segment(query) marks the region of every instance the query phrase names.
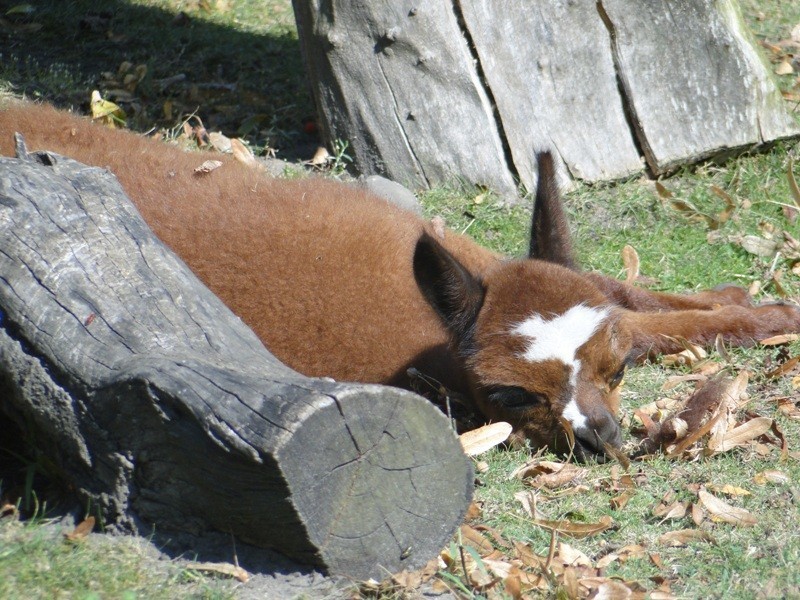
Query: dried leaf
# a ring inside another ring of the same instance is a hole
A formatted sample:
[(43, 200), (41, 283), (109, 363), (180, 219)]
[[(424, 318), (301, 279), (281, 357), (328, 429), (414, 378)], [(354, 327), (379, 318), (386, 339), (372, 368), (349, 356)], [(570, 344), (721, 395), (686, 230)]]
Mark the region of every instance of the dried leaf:
[(778, 367), (766, 373), (764, 377), (771, 379), (781, 377), (791, 372), (800, 362), (800, 354), (788, 360), (784, 363)]
[(753, 478), (754, 482), (759, 485), (765, 485), (769, 483), (781, 485), (787, 483), (791, 480), (789, 476), (781, 471), (775, 470), (767, 470), (756, 474)]
[(482, 511), (481, 507), (478, 503), (473, 501), (470, 504), (464, 517), (466, 521), (472, 521), (477, 519), (481, 517)]
[(591, 566), (591, 562), (587, 555), (581, 551), (563, 542), (559, 542), (558, 547), (558, 559), (562, 564), (572, 566), (580, 566), (587, 567)]
[(535, 569), (539, 569), (543, 567), (547, 559), (534, 553), (529, 544), (524, 544), (515, 540), (514, 545), (517, 556), (525, 566), (530, 567)]
[(759, 437), (769, 431), (772, 426), (773, 420), (767, 417), (758, 417), (748, 421), (741, 425), (725, 433), (722, 437), (718, 448), (712, 448), (716, 452), (724, 452), (748, 442)]
[(710, 490), (714, 492), (734, 497), (739, 496), (748, 496), (752, 493), (743, 488), (727, 484), (722, 485), (714, 484), (707, 484), (706, 487)]
[(627, 273), (626, 276), (626, 283), (633, 284), (639, 276), (640, 264), (640, 260), (637, 252), (633, 246), (625, 245), (621, 252), (624, 265)]
[(800, 420), (800, 408), (792, 401), (788, 398), (778, 398), (777, 400), (778, 410), (781, 414), (790, 419), (795, 420)]
[(739, 241), (739, 243), (747, 252), (763, 258), (771, 258), (778, 252), (778, 241), (767, 239), (752, 235), (742, 237)]
[(462, 524), (460, 527), (462, 541), (466, 544), (476, 549), (481, 554), (488, 554), (493, 551), (493, 547), (490, 541), (480, 532), (468, 524)]
[(788, 59), (785, 59), (777, 65), (775, 69), (775, 73), (779, 75), (790, 75), (794, 73), (794, 69), (791, 63)]
[(72, 530), (74, 531), (63, 534), (67, 541), (75, 542), (84, 539), (91, 533), (95, 525), (95, 517), (89, 516)]
[(565, 519), (557, 520), (533, 519), (533, 523), (545, 529), (579, 539), (595, 535), (608, 529), (613, 525), (613, 521), (610, 516), (605, 515), (596, 523), (582, 523), (569, 521)]
[(696, 526), (700, 526), (705, 519), (705, 512), (699, 504), (693, 503), (691, 507), (691, 517), (692, 521)]
[(98, 90), (93, 90), (91, 94), (90, 105), (93, 120), (99, 121), (111, 128), (115, 128), (118, 125), (124, 125), (126, 117), (124, 110), (116, 104), (107, 100), (104, 100)]
[(231, 145), (231, 150), (235, 159), (244, 164), (251, 167), (260, 167), (260, 164), (250, 149), (238, 138), (230, 139)]
[(536, 493), (532, 490), (527, 490), (514, 493), (514, 498), (522, 504), (523, 509), (528, 516), (532, 518), (542, 518), (536, 507)]
[(687, 510), (687, 503), (678, 501), (675, 501), (668, 505), (659, 505), (654, 511), (654, 516), (661, 519), (662, 521), (669, 520), (678, 520), (685, 517)]
[(626, 490), (619, 495), (615, 497), (610, 500), (611, 507), (616, 510), (622, 510), (626, 506), (628, 502), (636, 493), (632, 490)]
[(658, 539), (659, 543), (672, 547), (684, 546), (694, 541), (702, 541), (713, 542), (713, 539), (709, 533), (705, 531), (697, 529), (682, 529), (684, 530), (671, 531), (661, 535)]
[(759, 344), (766, 346), (773, 346), (787, 344), (796, 341), (800, 338), (800, 334), (784, 334), (782, 335), (778, 335), (764, 339), (759, 341)]
[(216, 150), (220, 152), (225, 153), (231, 152), (231, 139), (219, 132), (209, 132), (209, 140), (211, 144)]
[[(615, 579), (598, 577), (594, 578), (583, 577), (578, 582), (582, 589), (586, 590), (591, 598), (607, 600), (628, 600), (635, 597), (633, 590), (621, 581)], [(579, 597), (584, 597), (585, 595)]]
[(196, 562), (191, 562), (185, 565), (187, 569), (204, 572), (214, 573), (234, 578), (245, 584), (249, 579), (250, 575), (246, 570), (239, 566), (228, 563)]
[(757, 523), (757, 519), (748, 511), (742, 508), (733, 506), (714, 496), (704, 490), (700, 490), (698, 494), (701, 503), (711, 516), (712, 520), (719, 521), (741, 526), (752, 526)]
[(655, 186), (659, 196), (664, 200), (667, 200), (673, 197), (672, 192), (667, 189), (660, 181), (656, 181)]
[(194, 169), (194, 173), (200, 175), (207, 174), (215, 170), (223, 165), (222, 161), (214, 160), (206, 160), (199, 166)]
[(718, 223), (722, 224), (728, 221), (736, 205), (731, 196), (726, 192), (717, 186), (713, 185), (711, 187), (711, 191), (724, 200), (726, 204), (726, 208), (715, 216)]
[(464, 433), (458, 436), (465, 454), (469, 456), (477, 456), (506, 441), (510, 435), (513, 429), (509, 423), (503, 422), (492, 423)]
[(794, 201), (798, 208), (800, 208), (800, 188), (794, 176), (794, 164), (793, 157), (790, 156), (788, 163), (788, 171), (787, 175), (792, 197)]
[(311, 165), (316, 166), (322, 166), (326, 164), (330, 160), (331, 156), (327, 149), (321, 146), (317, 148), (311, 160), (309, 161)]

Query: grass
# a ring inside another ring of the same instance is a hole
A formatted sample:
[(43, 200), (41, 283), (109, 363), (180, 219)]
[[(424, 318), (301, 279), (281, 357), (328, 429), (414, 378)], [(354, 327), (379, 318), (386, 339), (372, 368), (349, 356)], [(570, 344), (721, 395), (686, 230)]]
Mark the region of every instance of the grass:
[[(6, 19), (0, 27), (0, 88), (67, 107), (87, 105), (90, 90), (98, 89), (127, 108), (131, 128), (174, 127), (185, 115), (197, 112), (208, 127), (247, 137), (255, 148), (277, 148), (283, 157), (297, 156), (317, 140), (303, 125), (313, 115), (288, 0), (109, 0), (100, 11), (94, 1), (42, 1), (27, 15)], [(631, 466), (638, 483), (624, 509), (611, 508), (616, 465), (591, 465), (580, 489), (538, 490), (538, 508), (550, 519), (593, 522), (610, 515), (615, 527), (598, 536), (566, 541), (594, 561), (633, 543), (645, 547), (644, 555), (609, 564), (605, 573), (652, 589), (665, 580), (678, 597), (800, 597), (800, 535), (800, 468), (796, 456), (782, 461), (780, 452), (751, 446), (708, 458), (682, 462), (661, 456)], [(761, 282), (760, 300), (776, 298), (773, 273), (783, 271), (782, 284), (795, 299), (800, 295), (800, 283), (788, 257), (761, 258), (746, 251), (739, 242), (744, 236), (779, 237), (783, 230), (800, 239), (800, 225), (787, 222), (780, 207), (791, 199), (786, 173), (791, 154), (798, 155), (798, 147), (781, 143), (765, 154), (741, 156), (722, 165), (704, 164), (662, 182), (676, 200), (692, 203), (702, 215), (718, 215), (726, 206), (715, 187), (727, 193), (736, 205), (730, 219), (715, 232), (662, 197), (650, 180), (635, 179), (616, 185), (580, 186), (565, 197), (583, 266), (619, 277), (623, 272), (620, 250), (627, 244), (638, 250), (642, 272), (657, 290), (690, 291), (729, 281), (745, 286)], [(35, 520), (22, 523), (8, 517), (0, 519), (0, 597), (156, 598), (163, 597), (224, 597), (231, 593), (211, 579), (148, 556), (135, 544), (98, 536), (83, 544), (67, 544), (58, 531)], [(507, 207), (484, 191), (455, 188), (429, 191), (422, 199), (429, 215), (443, 216), (451, 228), (469, 233), (482, 244), (516, 257), (525, 253), (529, 207)], [(491, 451), (477, 496), (482, 505), (481, 522), (496, 528), (505, 539), (528, 543), (535, 552), (546, 555), (552, 536), (532, 523), (513, 494), (531, 488), (508, 474), (530, 457), (524, 451)], [(653, 511), (670, 492), (678, 502), (697, 503), (697, 487), (726, 484), (746, 489), (751, 495), (725, 498), (757, 515), (757, 525), (747, 528), (706, 520), (700, 527), (714, 539), (672, 548), (658, 541), (666, 531), (696, 527), (688, 516), (665, 520)], [(777, 419), (792, 452), (800, 449), (800, 422), (779, 414), (773, 399), (798, 394), (789, 377), (767, 381), (762, 374), (781, 354), (799, 355), (800, 343), (781, 349), (732, 350), (730, 372), (751, 371), (749, 410)], [(792, 27), (800, 21), (800, 4), (791, 0), (742, 0), (743, 11), (757, 40), (773, 42), (788, 38)], [(689, 383), (664, 392), (662, 386), (676, 371), (655, 363), (631, 369), (622, 395), (625, 415), (656, 398), (689, 394)], [(146, 76), (135, 83), (131, 102), (119, 90), (120, 64), (147, 64)], [(771, 468), (786, 473), (789, 483), (759, 485), (753, 476)], [(785, 92), (796, 91), (796, 79), (785, 75), (778, 81)], [(185, 77), (165, 86), (164, 82), (181, 73)]]
[(220, 582), (199, 576), (168, 561), (155, 559), (147, 545), (134, 539), (94, 535), (90, 541), (68, 542), (57, 527), (47, 526), (46, 521), (34, 520), (23, 523), (7, 517), (0, 522), (0, 597), (10, 599), (81, 598), (85, 600), (108, 598), (131, 600), (138, 598), (166, 599), (188, 598), (221, 599), (233, 597), (231, 592), (225, 590)]

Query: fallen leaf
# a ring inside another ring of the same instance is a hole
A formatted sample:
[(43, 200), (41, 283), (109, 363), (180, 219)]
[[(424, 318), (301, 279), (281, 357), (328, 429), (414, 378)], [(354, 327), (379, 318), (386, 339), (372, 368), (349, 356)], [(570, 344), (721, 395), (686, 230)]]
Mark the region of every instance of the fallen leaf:
[(525, 544), (518, 541), (514, 541), (514, 549), (515, 547), (517, 557), (521, 560), (524, 565), (536, 569), (541, 569), (545, 564), (547, 558), (534, 553), (529, 544)]
[(696, 526), (700, 526), (705, 519), (705, 512), (701, 506), (697, 503), (693, 503), (691, 507), (691, 518), (693, 522)]
[(491, 527), (484, 524), (475, 525), (475, 529), (480, 532), (484, 532), (488, 533), (494, 542), (499, 546), (503, 548), (511, 548), (512, 546), (502, 535), (499, 530)]
[(712, 185), (710, 190), (726, 202), (726, 208), (716, 215), (716, 219), (719, 224), (723, 224), (729, 220), (732, 213), (736, 206), (735, 202), (729, 194), (717, 186), (716, 185)]
[(504, 592), (514, 600), (521, 600), (522, 596), (522, 586), (520, 573), (518, 568), (515, 565), (510, 571), (508, 575), (504, 580)]
[(800, 409), (790, 398), (777, 398), (778, 411), (786, 417), (793, 420), (800, 420)]
[(788, 171), (787, 176), (789, 184), (792, 197), (796, 206), (800, 209), (800, 188), (794, 176), (794, 164), (793, 157), (790, 156), (788, 162)]
[(231, 145), (231, 150), (235, 159), (244, 164), (251, 167), (259, 167), (260, 164), (250, 149), (238, 138), (230, 139)]
[(654, 510), (654, 516), (661, 519), (662, 521), (671, 520), (679, 520), (685, 517), (687, 510), (687, 503), (678, 501), (676, 501), (666, 506), (660, 505)]
[(773, 379), (783, 376), (791, 372), (794, 368), (800, 364), (800, 355), (793, 357), (782, 364), (778, 367), (766, 373), (765, 376), (766, 378)]
[(754, 482), (759, 485), (765, 485), (769, 483), (780, 485), (786, 484), (790, 481), (790, 477), (781, 471), (777, 470), (767, 470), (756, 474), (753, 478)]
[(486, 425), (464, 433), (458, 436), (465, 454), (469, 456), (477, 456), (506, 441), (514, 428), (508, 423), (504, 422), (499, 422)]
[(759, 521), (748, 511), (742, 508), (733, 506), (720, 499), (704, 490), (700, 490), (698, 494), (701, 503), (711, 516), (712, 520), (726, 522), (734, 525), (747, 526), (753, 526)]
[(196, 562), (191, 562), (185, 565), (186, 568), (192, 570), (219, 574), (234, 578), (245, 584), (249, 579), (250, 575), (246, 570), (239, 566), (228, 563)]
[(85, 538), (93, 531), (95, 524), (95, 517), (89, 516), (74, 528), (72, 532), (63, 534), (68, 541), (75, 542)]
[(748, 496), (752, 493), (743, 488), (727, 484), (721, 485), (709, 483), (705, 486), (711, 491), (729, 496)]
[(227, 153), (231, 151), (231, 139), (226, 136), (220, 132), (209, 132), (209, 140), (212, 146), (218, 151), (223, 153)]
[(468, 524), (462, 524), (460, 527), (461, 538), (464, 543), (476, 549), (480, 554), (488, 554), (492, 552), (493, 547), (490, 541), (480, 532)]
[(615, 497), (610, 500), (611, 507), (616, 510), (622, 510), (626, 506), (628, 502), (636, 493), (632, 490), (626, 490), (619, 495)]
[(767, 417), (758, 417), (748, 421), (743, 424), (728, 431), (722, 437), (719, 446), (713, 449), (709, 443), (709, 448), (716, 452), (724, 452), (741, 445), (761, 436), (771, 429), (773, 420)]
[(541, 515), (537, 509), (536, 498), (536, 493), (532, 490), (526, 490), (524, 491), (516, 492), (513, 497), (521, 503), (524, 511), (530, 518), (541, 518)]
[(98, 90), (93, 90), (91, 94), (90, 107), (93, 120), (99, 121), (111, 128), (115, 128), (118, 125), (124, 125), (126, 117), (125, 111), (115, 103), (103, 99)]
[(747, 235), (738, 240), (739, 244), (748, 252), (757, 256), (764, 258), (772, 258), (777, 252), (779, 242), (752, 235)]
[(789, 75), (795, 72), (789, 59), (785, 59), (777, 65), (775, 69), (775, 73), (779, 75)]
[(331, 155), (325, 147), (318, 147), (309, 163), (314, 166), (320, 166), (324, 165), (331, 159)]
[(658, 539), (659, 543), (672, 547), (684, 546), (694, 541), (700, 541), (713, 542), (713, 539), (709, 533), (703, 530), (695, 529), (682, 529), (684, 530), (671, 531), (661, 535)]
[(220, 161), (216, 160), (207, 160), (193, 170), (195, 174), (201, 175), (209, 173), (222, 166), (224, 164)]
[(478, 503), (473, 501), (470, 504), (464, 517), (466, 521), (472, 521), (481, 517), (482, 511), (481, 507)]
[(672, 192), (667, 189), (660, 181), (656, 181), (655, 186), (658, 194), (661, 199), (667, 200), (673, 197)]
[(543, 528), (578, 539), (595, 535), (609, 529), (613, 524), (611, 517), (605, 515), (596, 523), (587, 523), (573, 522), (565, 519), (557, 520), (533, 519), (533, 523)]
[(621, 254), (622, 254), (623, 263), (626, 269), (626, 284), (633, 284), (639, 276), (640, 264), (640, 260), (637, 252), (633, 246), (629, 245), (625, 245), (622, 250)]
[(773, 346), (787, 344), (796, 341), (800, 338), (800, 334), (792, 333), (794, 334), (786, 334), (774, 336), (758, 341), (760, 345), (767, 346)]
[(587, 567), (591, 566), (591, 562), (587, 555), (581, 551), (563, 542), (559, 542), (558, 547), (558, 559), (562, 564), (572, 566), (582, 566)]

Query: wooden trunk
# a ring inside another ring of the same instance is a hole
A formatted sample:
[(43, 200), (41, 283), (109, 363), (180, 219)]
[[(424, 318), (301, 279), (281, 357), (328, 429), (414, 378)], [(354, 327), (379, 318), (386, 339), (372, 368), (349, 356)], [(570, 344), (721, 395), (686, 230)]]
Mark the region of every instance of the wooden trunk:
[(253, 333), (195, 278), (185, 265), (153, 236), (110, 173), (53, 155), (45, 154), (0, 160), (0, 413), (18, 422), (109, 527), (147, 532), (156, 527), (195, 531), (214, 528), (354, 579), (377, 578), (425, 563), (445, 545), (461, 521), (471, 497), (473, 470), (446, 418), (423, 398), (399, 389), (306, 378), (284, 366), (267, 351)]
[(451, 3), (419, 3), (411, 0), (363, 2), (293, 0), (301, 40), (323, 129), (328, 138), (349, 140), (359, 172), (382, 174), (418, 189), (459, 180), (490, 187), (504, 195), (514, 195), (516, 180), (529, 190), (536, 184), (534, 151), (550, 148), (562, 159), (569, 177), (590, 182), (622, 178), (646, 169), (655, 176), (700, 159), (800, 134), (800, 128), (788, 112), (767, 67), (748, 38), (735, 0), (671, 0), (643, 3), (636, 0), (503, 0), (457, 0)]

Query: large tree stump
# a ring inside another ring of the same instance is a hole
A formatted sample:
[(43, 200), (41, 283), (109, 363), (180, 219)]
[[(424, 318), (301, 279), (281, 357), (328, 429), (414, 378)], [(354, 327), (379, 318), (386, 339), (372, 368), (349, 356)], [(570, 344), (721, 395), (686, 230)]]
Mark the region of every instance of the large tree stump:
[(151, 531), (152, 526), (193, 531), (211, 527), (351, 578), (383, 578), (389, 573), (424, 564), (444, 546), (460, 522), (471, 496), (473, 471), (445, 417), (423, 398), (399, 389), (305, 378), (284, 366), (267, 351), (253, 333), (195, 278), (185, 265), (153, 236), (110, 173), (46, 153), (34, 161), (0, 158), (0, 410), (33, 435), (71, 484), (108, 525), (122, 529)]
[(800, 128), (787, 111), (768, 70), (748, 38), (735, 0), (668, 0), (643, 4), (637, 0), (551, 0), (546, 2), (465, 0), (449, 3), (420, 3), (409, 0), (366, 2), (292, 0), (322, 128), (328, 138), (349, 140), (358, 170), (366, 174), (378, 173), (421, 189), (456, 178), (491, 187), (504, 194), (514, 193), (514, 177), (531, 190), (535, 184), (534, 150), (549, 148), (561, 157), (571, 178), (593, 181), (623, 178), (646, 168), (658, 175), (686, 163), (800, 133)]

